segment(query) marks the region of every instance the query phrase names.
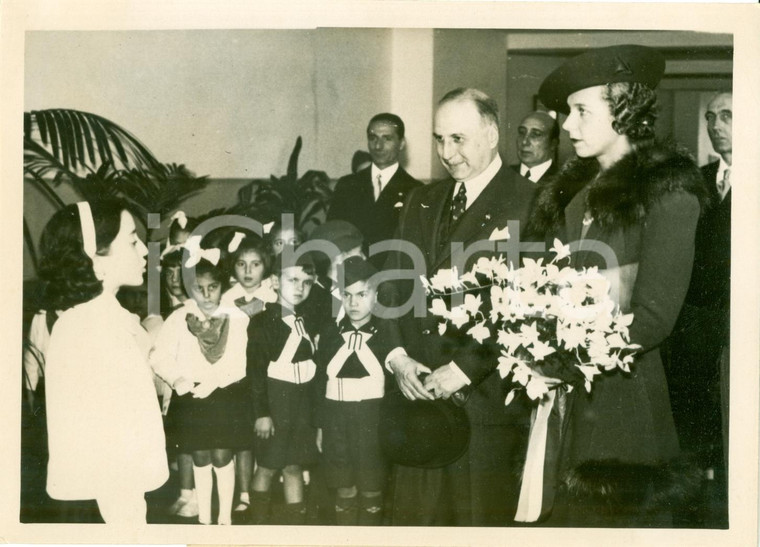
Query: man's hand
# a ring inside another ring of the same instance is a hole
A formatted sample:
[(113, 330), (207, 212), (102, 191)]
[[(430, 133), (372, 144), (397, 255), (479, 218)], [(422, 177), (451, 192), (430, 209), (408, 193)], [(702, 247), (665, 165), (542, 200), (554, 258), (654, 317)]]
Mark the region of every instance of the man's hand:
[(257, 436), (263, 439), (268, 439), (269, 437), (274, 435), (274, 429), (273, 420), (269, 417), (261, 417), (256, 420), (255, 425), (255, 431)]
[(402, 394), (408, 399), (434, 400), (434, 396), (426, 390), (418, 376), (423, 373), (430, 373), (430, 369), (413, 359), (407, 355), (400, 355), (393, 358), (389, 363)]
[(438, 368), (426, 377), (423, 387), (427, 390), (432, 391), (436, 398), (441, 398), (448, 399), (451, 395), (459, 390), (466, 385), (461, 375), (454, 370), (450, 364), (448, 364)]

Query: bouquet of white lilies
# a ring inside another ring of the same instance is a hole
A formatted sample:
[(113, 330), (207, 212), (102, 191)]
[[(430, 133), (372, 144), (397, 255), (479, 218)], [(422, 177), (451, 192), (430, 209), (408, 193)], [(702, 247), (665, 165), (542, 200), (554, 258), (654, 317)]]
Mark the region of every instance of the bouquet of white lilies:
[(619, 368), (628, 372), (638, 346), (629, 342), (628, 329), (634, 315), (622, 313), (609, 295), (610, 283), (596, 268), (577, 270), (561, 263), (569, 264), (570, 248), (555, 238), (553, 248), (554, 258), (545, 265), (542, 260), (525, 259), (522, 268), (507, 264), (504, 258), (480, 258), (469, 272), (459, 275), (456, 269), (440, 270), (431, 278), (422, 280), (431, 301), (430, 312), (442, 319), (437, 330), (442, 336), (450, 328), (462, 332), (480, 343), (497, 343), (500, 354), (498, 369), (503, 378), (510, 377), (517, 385), (508, 395), (506, 403), (511, 401), (517, 389), (525, 389), (531, 399), (542, 400), (552, 388), (564, 385), (569, 389), (579, 385), (590, 391), (594, 378), (602, 372)]

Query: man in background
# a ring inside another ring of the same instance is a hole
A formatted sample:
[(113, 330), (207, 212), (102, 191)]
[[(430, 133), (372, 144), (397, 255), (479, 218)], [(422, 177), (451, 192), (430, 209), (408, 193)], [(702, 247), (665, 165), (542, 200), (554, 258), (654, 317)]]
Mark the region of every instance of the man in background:
[[(712, 506), (712, 510), (684, 515), (687, 525), (717, 527), (727, 526), (726, 499), (726, 478), (727, 474), (730, 305), (731, 209), (732, 125), (732, 93), (719, 93), (709, 102), (705, 115), (710, 142), (720, 159), (701, 167), (710, 198), (710, 204), (700, 217), (695, 236), (695, 254), (690, 286), (680, 315), (664, 353), (669, 356), (668, 379), (672, 408), (682, 450), (694, 457), (704, 472), (705, 494), (713, 499), (713, 504), (698, 504), (703, 508)], [(723, 505), (714, 505), (716, 497)]]
[(522, 176), (535, 183), (552, 176), (557, 170), (555, 159), (559, 140), (559, 126), (556, 120), (547, 113), (542, 111), (537, 111), (527, 114), (518, 126), (518, 134), (516, 140), (516, 150), (520, 163), (510, 166)]
[[(372, 162), (370, 166), (340, 179), (334, 189), (328, 220), (344, 220), (356, 226), (362, 234), (367, 246), (377, 242), (392, 238), (397, 225), (401, 209), (409, 193), (422, 184), (407, 173), (399, 163), (400, 152), (406, 147), (404, 122), (396, 114), (382, 113), (374, 116), (370, 121), (367, 128), (368, 149)], [(385, 252), (368, 258), (379, 269), (385, 263)]]

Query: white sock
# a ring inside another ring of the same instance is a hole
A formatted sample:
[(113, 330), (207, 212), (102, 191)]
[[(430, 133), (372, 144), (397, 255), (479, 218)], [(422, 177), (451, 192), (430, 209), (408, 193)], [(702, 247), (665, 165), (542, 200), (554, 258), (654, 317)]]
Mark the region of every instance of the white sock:
[(239, 498), (239, 502), (244, 503), (250, 504), (250, 497), (249, 492), (245, 491), (240, 493)]
[(211, 524), (211, 502), (213, 482), (212, 471), (212, 465), (208, 465), (203, 467), (199, 467), (194, 464), (193, 471), (198, 501), (198, 506), (199, 514), (198, 519), (201, 524)]
[(235, 483), (235, 469), (234, 464), (231, 460), (225, 467), (214, 467), (214, 472), (217, 479), (217, 486), (219, 502), (219, 511), (218, 524), (223, 525), (227, 525), (231, 524), (231, 517)]
[(193, 494), (193, 489), (181, 489), (180, 492), (180, 499), (186, 500), (190, 500), (192, 498)]

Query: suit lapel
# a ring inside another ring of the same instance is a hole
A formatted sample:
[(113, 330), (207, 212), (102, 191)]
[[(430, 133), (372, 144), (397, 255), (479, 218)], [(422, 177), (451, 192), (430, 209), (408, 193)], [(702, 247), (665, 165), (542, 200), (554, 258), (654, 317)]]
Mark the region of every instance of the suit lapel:
[(452, 179), (448, 179), (437, 183), (431, 188), (427, 198), (420, 202), (421, 211), (420, 212), (421, 224), (425, 236), (424, 247), (427, 251), (428, 255), (426, 258), (429, 266), (428, 271), (433, 271), (433, 269), (439, 262), (437, 257), (440, 239), (441, 224), (444, 218), (443, 215), (450, 215), (450, 212), (446, 206), (449, 202), (448, 198), (452, 193), (456, 182)]
[(403, 175), (402, 173), (403, 169), (399, 166), (396, 172), (382, 191), (380, 195), (377, 203), (392, 207), (399, 201), (403, 202), (404, 198), (402, 190), (403, 184)]
[(374, 196), (373, 184), (371, 176), (371, 167), (359, 172), (359, 192), (357, 196), (359, 203), (367, 204), (371, 205), (375, 203)]
[[(478, 239), (487, 238), (495, 228), (503, 228), (509, 219), (507, 214), (508, 194), (507, 183), (503, 167), (488, 184), (478, 197), (467, 210), (453, 230), (446, 246), (437, 254), (430, 270), (434, 271), (451, 257), (451, 242), (462, 242), (464, 247)], [(449, 192), (453, 192), (454, 181), (451, 181)], [(438, 251), (438, 246), (432, 248)]]

